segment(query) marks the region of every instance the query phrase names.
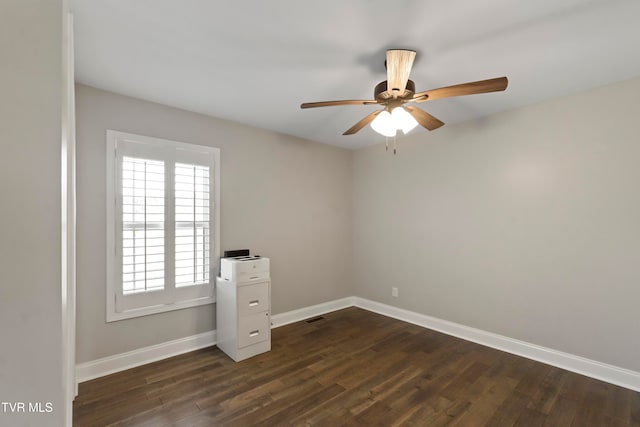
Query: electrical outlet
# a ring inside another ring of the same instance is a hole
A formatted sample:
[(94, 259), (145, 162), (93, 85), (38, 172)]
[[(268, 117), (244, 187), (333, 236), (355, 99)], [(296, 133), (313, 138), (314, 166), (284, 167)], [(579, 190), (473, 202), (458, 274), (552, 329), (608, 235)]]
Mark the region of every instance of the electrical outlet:
[(396, 287), (392, 287), (392, 297), (398, 297), (398, 288)]

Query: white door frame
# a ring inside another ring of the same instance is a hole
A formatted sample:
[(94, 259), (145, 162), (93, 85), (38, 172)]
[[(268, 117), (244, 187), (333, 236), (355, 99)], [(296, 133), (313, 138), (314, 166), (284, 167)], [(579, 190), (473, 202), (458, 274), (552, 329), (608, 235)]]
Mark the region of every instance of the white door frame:
[(61, 147), (61, 265), (62, 331), (62, 383), (65, 425), (72, 426), (72, 419), (73, 401), (77, 393), (77, 385), (75, 373), (75, 338), (76, 316), (76, 171), (75, 158), (76, 154), (75, 133), (75, 105), (74, 72), (73, 17), (65, 7), (63, 16), (62, 75), (62, 124)]

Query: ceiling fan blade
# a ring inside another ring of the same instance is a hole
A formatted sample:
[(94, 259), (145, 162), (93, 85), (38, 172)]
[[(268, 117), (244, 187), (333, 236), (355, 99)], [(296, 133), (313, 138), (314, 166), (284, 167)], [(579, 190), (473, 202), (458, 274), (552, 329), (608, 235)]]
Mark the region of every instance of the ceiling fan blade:
[(421, 102), (444, 98), (493, 92), (503, 91), (507, 88), (508, 82), (507, 76), (498, 78), (472, 82), (434, 89), (422, 92), (416, 93), (413, 98), (417, 102)]
[(374, 120), (377, 115), (384, 110), (376, 110), (362, 119), (349, 129), (342, 134), (345, 135), (351, 135), (356, 133), (360, 130), (365, 126)]
[(330, 101), (316, 102), (304, 103), (300, 106), (302, 109), (311, 108), (331, 106), (350, 105), (365, 105), (376, 104), (379, 102), (375, 100), (339, 100), (337, 101)]
[(415, 51), (407, 50), (386, 50), (387, 82), (387, 90), (395, 98), (404, 94), (416, 53)]
[(434, 130), (444, 125), (444, 123), (435, 117), (424, 111), (418, 108), (411, 106), (403, 106), (416, 120), (420, 125), (429, 130)]

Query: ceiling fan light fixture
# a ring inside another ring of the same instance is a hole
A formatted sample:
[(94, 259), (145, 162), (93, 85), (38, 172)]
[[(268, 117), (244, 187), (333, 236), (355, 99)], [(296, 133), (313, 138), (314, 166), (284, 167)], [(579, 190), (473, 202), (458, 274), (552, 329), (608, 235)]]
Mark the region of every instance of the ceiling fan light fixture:
[(392, 137), (396, 135), (396, 128), (392, 116), (389, 112), (385, 110), (378, 114), (375, 118), (370, 125), (373, 130), (382, 135), (388, 137)]
[(418, 123), (413, 116), (402, 107), (397, 107), (392, 110), (391, 115), (395, 128), (402, 131), (405, 134), (409, 133), (413, 129), (418, 125)]

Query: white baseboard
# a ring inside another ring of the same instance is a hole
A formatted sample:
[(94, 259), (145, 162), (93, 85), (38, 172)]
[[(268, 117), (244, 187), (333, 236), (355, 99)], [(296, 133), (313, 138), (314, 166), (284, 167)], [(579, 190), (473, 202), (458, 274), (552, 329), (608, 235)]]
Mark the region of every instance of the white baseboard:
[(211, 346), (216, 344), (216, 333), (214, 330), (203, 333), (159, 344), (146, 347), (115, 355), (102, 358), (88, 362), (82, 363), (76, 365), (76, 380), (78, 383), (146, 364), (188, 352)]
[[(640, 391), (640, 373), (604, 363), (522, 341), (392, 306), (359, 297), (344, 298), (271, 316), (272, 328), (274, 328), (353, 306), (440, 332), (493, 348), (554, 366), (636, 391)], [(76, 377), (78, 382), (85, 381), (216, 344), (216, 331), (210, 331), (204, 333), (107, 357), (76, 365)]]
[(354, 297), (348, 297), (331, 301), (287, 312), (274, 315), (271, 318), (272, 328), (275, 328), (306, 319), (324, 314), (330, 312), (354, 306)]
[(626, 369), (537, 345), (448, 321), (358, 297), (354, 297), (354, 306), (413, 324), (437, 331), (469, 341), (561, 368), (636, 391), (640, 391), (640, 373)]

